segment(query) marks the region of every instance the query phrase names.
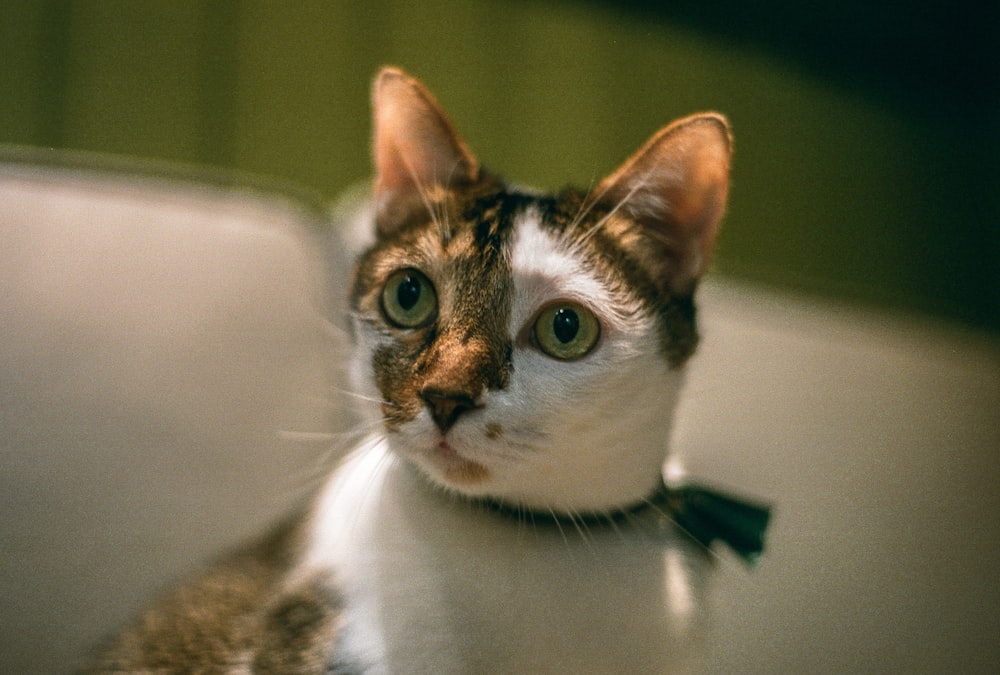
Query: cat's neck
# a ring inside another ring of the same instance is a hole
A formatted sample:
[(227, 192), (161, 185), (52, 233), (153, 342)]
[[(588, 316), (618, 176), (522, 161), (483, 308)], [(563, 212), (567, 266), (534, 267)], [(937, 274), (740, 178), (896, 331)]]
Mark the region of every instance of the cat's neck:
[[(703, 551), (675, 531), (667, 514), (649, 508), (614, 522), (544, 521), (484, 509), (482, 504), (435, 488), (406, 462), (395, 457), (382, 440), (370, 440), (343, 464), (324, 491), (311, 525), (310, 543), (300, 573), (306, 575), (327, 574), (331, 581), (348, 590), (344, 647), (361, 661), (390, 671), (400, 663), (440, 672), (467, 672), (494, 667), (510, 671), (536, 671), (541, 667), (589, 669), (602, 664), (610, 669), (658, 672), (663, 663), (683, 663), (681, 652), (692, 647), (692, 632), (700, 625), (699, 600), (708, 563)], [(503, 644), (519, 645), (517, 654), (483, 654), (484, 645), (497, 646), (496, 634), (510, 636)], [(635, 629), (634, 639), (621, 640), (622, 632)]]

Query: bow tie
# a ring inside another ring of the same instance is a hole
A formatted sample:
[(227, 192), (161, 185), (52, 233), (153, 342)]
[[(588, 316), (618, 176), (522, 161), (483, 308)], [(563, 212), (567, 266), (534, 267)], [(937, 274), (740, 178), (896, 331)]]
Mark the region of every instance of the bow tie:
[(663, 486), (660, 499), (665, 502), (677, 525), (691, 537), (705, 547), (709, 548), (719, 540), (727, 546), (749, 566), (755, 566), (764, 550), (764, 540), (770, 517), (770, 506), (750, 501), (718, 490), (695, 484), (685, 484), (675, 487)]

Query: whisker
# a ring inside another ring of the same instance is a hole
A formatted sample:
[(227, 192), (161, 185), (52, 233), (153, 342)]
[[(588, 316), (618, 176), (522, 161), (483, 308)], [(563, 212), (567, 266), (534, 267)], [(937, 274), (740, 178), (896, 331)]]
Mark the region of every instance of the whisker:
[(451, 229), (448, 220), (448, 212), (447, 205), (442, 201), (432, 201), (428, 195), (424, 200), (425, 205), (442, 241), (447, 242), (451, 236)]
[(576, 241), (580, 244), (583, 244), (598, 232), (610, 218), (616, 214), (621, 208), (627, 204), (636, 193), (646, 185), (646, 181), (638, 181), (618, 203), (581, 237)]
[[(620, 527), (614, 514), (610, 513), (604, 513), (604, 521), (608, 527), (609, 527), (613, 530), (620, 540), (624, 540), (625, 538), (624, 534)], [(632, 518), (631, 514), (625, 512), (625, 518), (628, 519)]]
[(646, 234), (651, 237), (658, 240), (667, 248), (674, 248), (676, 245), (676, 240), (669, 237), (663, 233), (652, 229), (647, 229)]
[(399, 404), (380, 398), (345, 389), (335, 388), (335, 391), (346, 396), (360, 400), (376, 403), (396, 408), (400, 408)]
[[(442, 233), (443, 241), (447, 242), (451, 239), (452, 233), (452, 229), (449, 220), (449, 211), (447, 199), (440, 201), (441, 215), (445, 229)], [(456, 159), (452, 165), (448, 175), (445, 185), (451, 185), (456, 171), (458, 170), (461, 164), (460, 160)]]
[(569, 232), (573, 231), (583, 220), (589, 213), (597, 203), (601, 201), (606, 193), (608, 188), (606, 188), (599, 194), (595, 196), (591, 199), (594, 181), (593, 175), (590, 184), (581, 202), (580, 208), (567, 230)]
[(660, 516), (675, 522), (673, 515), (670, 511), (663, 508), (653, 499), (649, 498), (645, 498), (641, 501), (645, 506), (649, 507), (653, 512)]
[[(647, 498), (643, 501), (653, 512), (670, 521), (678, 531), (690, 538), (693, 542), (697, 543), (697, 540), (690, 531), (683, 527), (677, 520), (669, 509), (665, 509), (654, 500)], [(716, 560), (722, 560), (722, 557), (714, 549), (698, 544), (698, 546)]]
[(584, 519), (576, 511), (570, 511), (567, 515), (577, 532), (583, 542), (587, 545), (588, 549), (593, 550), (593, 539), (589, 530), (589, 527)]
[(325, 336), (338, 341), (342, 339), (350, 340), (352, 336), (351, 331), (330, 320), (324, 319), (321, 322), (322, 330)]
[(307, 494), (314, 493), (329, 477), (331, 469), (344, 453), (338, 451), (337, 446), (327, 448), (318, 454), (312, 462), (293, 471), (282, 475), (278, 482), (283, 491), (283, 498), (298, 499)]
[(327, 406), (332, 407), (341, 405), (341, 402), (332, 397), (315, 394), (310, 395), (302, 395), (299, 400), (304, 404), (320, 406)]
[(528, 517), (532, 518), (531, 519), (532, 530), (534, 526), (533, 514), (529, 511), (525, 509), (522, 503), (518, 502), (516, 505), (516, 510), (519, 538), (528, 524)]
[(332, 432), (311, 432), (301, 431), (279, 430), (277, 433), (281, 440), (290, 441), (298, 443), (326, 443), (339, 437), (340, 434)]
[(280, 430), (276, 433), (283, 440), (305, 444), (338, 442), (340, 443), (353, 441), (366, 435), (372, 430), (380, 427), (382, 423), (381, 418), (371, 420), (365, 420), (355, 423), (351, 428), (341, 431), (314, 431)]
[(438, 230), (441, 236), (446, 240), (450, 234), (445, 225), (442, 223), (435, 210), (434, 204), (430, 198), (426, 187), (420, 179), (408, 158), (404, 155), (402, 158), (407, 172), (413, 182), (419, 196), (432, 222)]
[(560, 517), (556, 514), (555, 510), (549, 507), (547, 509), (563, 540), (565, 545), (569, 548), (569, 541), (564, 530), (562, 526)]
[(526, 512), (531, 525), (531, 531), (537, 533), (538, 527), (537, 523), (535, 519), (535, 513), (533, 509), (525, 509), (525, 513)]

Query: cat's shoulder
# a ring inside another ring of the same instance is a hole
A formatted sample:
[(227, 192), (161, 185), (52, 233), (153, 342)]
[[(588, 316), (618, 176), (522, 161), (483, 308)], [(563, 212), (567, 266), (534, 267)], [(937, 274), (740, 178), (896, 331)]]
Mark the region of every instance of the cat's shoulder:
[(329, 646), (335, 642), (341, 623), (341, 603), (332, 587), (318, 579), (298, 579), (291, 585), (287, 582), (304, 544), (306, 512), (302, 509), (273, 528), (265, 537), (233, 551), (159, 598), (82, 671), (88, 673), (165, 671), (178, 672), (219, 669), (261, 673), (324, 672), (328, 666)]

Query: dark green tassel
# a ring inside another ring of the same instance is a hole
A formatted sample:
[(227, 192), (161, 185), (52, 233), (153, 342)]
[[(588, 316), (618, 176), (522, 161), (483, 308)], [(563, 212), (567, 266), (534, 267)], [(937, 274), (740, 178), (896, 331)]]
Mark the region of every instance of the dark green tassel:
[(693, 538), (707, 548), (720, 539), (749, 566), (755, 565), (764, 549), (764, 539), (770, 516), (770, 506), (750, 502), (700, 485), (685, 485), (667, 489), (668, 500), (677, 524)]

